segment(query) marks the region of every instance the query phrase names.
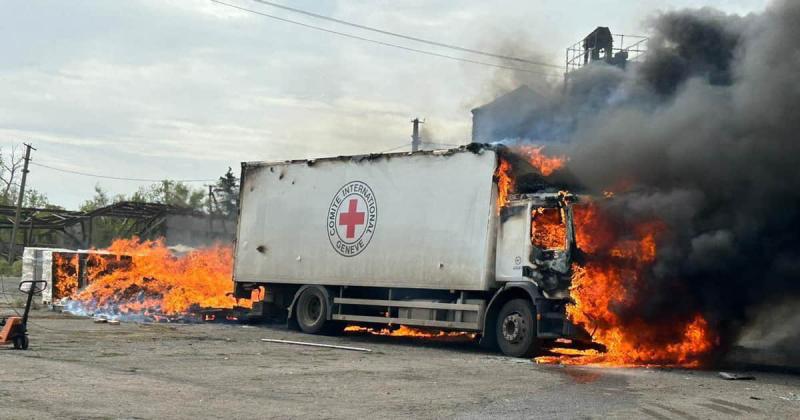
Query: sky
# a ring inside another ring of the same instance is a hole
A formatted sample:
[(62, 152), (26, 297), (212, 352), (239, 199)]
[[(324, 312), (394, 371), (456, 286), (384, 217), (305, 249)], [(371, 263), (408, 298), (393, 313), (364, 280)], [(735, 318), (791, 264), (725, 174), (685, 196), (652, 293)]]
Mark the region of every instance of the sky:
[[(533, 74), (445, 59), (369, 43), (278, 21), (204, 0), (2, 0), (4, 15), (0, 24), (0, 147), (4, 153), (26, 141), (35, 145), (28, 186), (46, 194), (51, 202), (72, 210), (91, 197), (97, 184), (111, 193), (129, 194), (148, 182), (104, 179), (58, 171), (42, 166), (123, 178), (205, 180), (216, 179), (231, 166), (236, 174), (242, 161), (273, 161), (409, 149), (412, 118), (425, 118), (424, 133), (429, 142), (463, 144), (470, 142), (471, 118), (470, 110), (533, 78), (556, 84), (561, 76), (556, 68), (529, 66)], [(273, 0), (278, 3), (332, 17), (421, 38), (562, 65), (565, 48), (581, 39), (598, 26), (609, 26), (614, 33), (647, 35), (647, 20), (659, 12), (683, 8), (711, 6), (729, 13), (744, 14), (763, 10), (768, 0), (537, 0), (533, 1), (351, 0)], [(308, 17), (248, 0), (224, 0), (235, 5), (337, 31), (442, 54), (498, 63), (494, 59), (399, 39)], [(202, 188), (204, 180), (191, 183)]]

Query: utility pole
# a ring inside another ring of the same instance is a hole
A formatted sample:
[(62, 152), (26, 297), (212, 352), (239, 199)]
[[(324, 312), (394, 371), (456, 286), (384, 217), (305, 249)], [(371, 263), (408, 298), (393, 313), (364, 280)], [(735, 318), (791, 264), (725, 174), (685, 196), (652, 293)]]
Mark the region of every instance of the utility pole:
[(21, 180), (19, 193), (16, 208), (14, 225), (13, 226), (9, 246), (8, 257), (8, 261), (12, 263), (14, 256), (14, 251), (17, 233), (19, 227), (21, 215), (21, 209), (23, 202), (27, 173), (29, 172), (28, 168), (30, 159), (31, 150), (37, 150), (30, 145), (26, 143), (26, 151), (24, 159), (24, 163)]
[(411, 121), (413, 123), (412, 142), (411, 141), (412, 152), (418, 151), (421, 143), (419, 132), (419, 124), (424, 123), (424, 121), (420, 121), (419, 118), (415, 118), (415, 119)]
[(214, 186), (212, 185), (208, 185), (208, 211), (209, 215), (213, 214), (213, 202), (215, 202), (214, 191), (213, 193)]
[(214, 189), (214, 185), (208, 185), (208, 210), (209, 226), (208, 235), (210, 239), (213, 231), (213, 218), (214, 214), (213, 209), (213, 203), (215, 200), (213, 189)]

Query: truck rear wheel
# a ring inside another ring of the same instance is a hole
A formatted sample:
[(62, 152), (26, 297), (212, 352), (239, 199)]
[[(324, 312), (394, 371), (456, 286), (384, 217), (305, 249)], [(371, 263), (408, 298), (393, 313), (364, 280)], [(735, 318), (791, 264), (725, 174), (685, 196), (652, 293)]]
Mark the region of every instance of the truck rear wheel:
[(496, 326), (496, 332), (497, 342), (503, 354), (514, 357), (533, 357), (539, 350), (539, 342), (536, 336), (535, 308), (530, 301), (523, 299), (512, 299), (503, 306), (498, 314)]
[(303, 332), (314, 334), (325, 332), (328, 309), (329, 304), (322, 291), (316, 287), (307, 287), (298, 298), (296, 310), (296, 318), (298, 325)]

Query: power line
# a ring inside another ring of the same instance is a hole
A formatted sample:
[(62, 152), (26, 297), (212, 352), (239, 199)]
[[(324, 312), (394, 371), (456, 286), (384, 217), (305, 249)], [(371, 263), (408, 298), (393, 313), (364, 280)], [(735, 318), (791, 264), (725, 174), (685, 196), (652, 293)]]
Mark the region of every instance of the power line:
[(484, 51), (472, 49), (455, 45), (438, 42), (403, 34), (380, 29), (343, 20), (279, 4), (263, 0), (252, 0), (252, 1), (274, 7), (341, 24), (357, 28), (406, 39), (435, 46), (496, 58), (552, 68), (562, 69), (563, 65), (558, 65), (534, 61), (522, 58)]
[(424, 50), (417, 49), (400, 45), (372, 39), (350, 34), (336, 31), (269, 14), (228, 3), (218, 0), (210, 0), (211, 2), (280, 21), (297, 25), (308, 28), (349, 38), (408, 51), (452, 60), (493, 67), (541, 75), (550, 76), (561, 75), (554, 73), (548, 73), (522, 68), (492, 63), (452, 56)]
[[(136, 178), (129, 178), (95, 174), (77, 171), (55, 167), (31, 161), (29, 164), (61, 172), (74, 174), (84, 176), (98, 178), (118, 180), (144, 182), (161, 182), (165, 180), (164, 178), (160, 179)], [(214, 182), (219, 180), (217, 179), (180, 179), (178, 180), (170, 179), (170, 181), (177, 182)]]

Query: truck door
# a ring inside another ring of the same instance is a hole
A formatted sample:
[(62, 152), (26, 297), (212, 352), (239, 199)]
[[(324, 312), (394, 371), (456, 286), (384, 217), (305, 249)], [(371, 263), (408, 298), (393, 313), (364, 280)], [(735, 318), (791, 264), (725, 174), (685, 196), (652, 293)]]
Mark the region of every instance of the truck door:
[(527, 265), (531, 246), (529, 231), (529, 203), (513, 203), (503, 209), (499, 218), (499, 225), (497, 233), (495, 276), (497, 281), (503, 282), (523, 280), (523, 266)]
[(542, 206), (532, 206), (531, 213), (530, 236), (531, 249), (530, 260), (537, 269), (531, 275), (539, 283), (543, 290), (554, 293), (558, 290), (565, 292), (571, 282), (571, 270), (572, 256), (575, 245), (575, 237), (571, 205), (562, 200), (558, 205)]

